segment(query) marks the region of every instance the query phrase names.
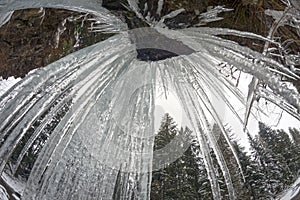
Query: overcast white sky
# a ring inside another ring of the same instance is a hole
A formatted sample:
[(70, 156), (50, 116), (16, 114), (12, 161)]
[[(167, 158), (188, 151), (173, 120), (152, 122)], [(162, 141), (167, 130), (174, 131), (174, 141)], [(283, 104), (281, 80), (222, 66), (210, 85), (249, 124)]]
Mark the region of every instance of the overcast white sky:
[[(255, 109), (253, 109), (253, 115), (250, 116), (247, 128), (248, 128), (250, 134), (254, 135), (258, 133), (258, 120), (263, 122), (275, 129), (283, 129), (287, 131), (289, 127), (294, 127), (300, 129), (300, 122), (296, 119), (273, 104), (269, 102), (265, 103), (264, 99), (260, 99), (259, 106), (267, 115), (262, 114)], [(155, 128), (156, 132), (158, 131), (160, 124), (162, 118), (165, 113), (169, 113), (174, 119), (178, 125), (178, 127), (185, 126), (189, 126), (187, 119), (178, 99), (173, 91), (169, 88), (168, 95), (168, 100), (164, 97), (166, 96), (159, 93), (156, 99), (155, 116)], [(243, 131), (243, 126), (231, 112), (229, 109), (230, 108), (224, 109), (226, 107), (224, 103), (218, 103), (217, 100), (212, 97), (214, 104), (220, 106), (216, 108), (219, 112), (223, 112), (224, 114), (223, 120), (224, 124), (228, 124), (232, 129), (232, 132), (236, 134), (236, 139), (240, 140), (240, 143), (248, 149), (249, 147), (247, 136)], [(239, 88), (243, 93), (247, 97), (248, 87), (249, 83), (251, 82), (252, 76), (247, 74), (242, 74), (239, 86)], [(231, 101), (234, 106), (238, 111), (243, 121), (244, 119), (245, 107), (238, 101), (232, 96)], [(280, 120), (278, 124), (279, 118)]]

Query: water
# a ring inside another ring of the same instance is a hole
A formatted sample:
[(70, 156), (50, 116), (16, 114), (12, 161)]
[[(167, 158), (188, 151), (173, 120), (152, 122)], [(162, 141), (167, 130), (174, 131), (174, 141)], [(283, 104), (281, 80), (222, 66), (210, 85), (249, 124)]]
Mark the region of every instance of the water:
[[(43, 68), (33, 71), (0, 97), (0, 158), (0, 173), (11, 173), (16, 175), (26, 153), (33, 148), (39, 151), (35, 158), (35, 162), (24, 181), (25, 187), (21, 198), (28, 199), (112, 199), (116, 193), (114, 188), (119, 187), (118, 194), (120, 199), (150, 199), (151, 174), (157, 160), (156, 154), (153, 150), (155, 119), (154, 115), (158, 88), (163, 88), (166, 97), (169, 89), (178, 99), (186, 119), (199, 142), (214, 199), (221, 199), (220, 187), (210, 150), (213, 150), (223, 175), (230, 199), (237, 199), (229, 170), (211, 127), (211, 122), (217, 124), (231, 149), (242, 173), (238, 157), (223, 125), (224, 110), (217, 109), (221, 104), (229, 110), (241, 127), (244, 127), (245, 135), (248, 131), (247, 123), (255, 107), (254, 100), (258, 97), (264, 98), (299, 120), (300, 102), (300, 94), (294, 87), (283, 82), (281, 76), (294, 80), (299, 79), (299, 72), (292, 63), (287, 67), (268, 56), (268, 49), (270, 44), (280, 49), (282, 45), (271, 37), (265, 37), (251, 33), (221, 28), (194, 27), (171, 31), (164, 24), (165, 19), (172, 18), (184, 11), (180, 9), (158, 19), (144, 17), (139, 9), (137, 1), (128, 0), (128, 5), (140, 19), (146, 22), (150, 27), (146, 28), (127, 30), (127, 25), (100, 5), (98, 1), (72, 1), (54, 2), (32, 1), (13, 1), (0, 7), (0, 13), (4, 13), (2, 23), (6, 22), (12, 10), (37, 7), (52, 7), (83, 11), (96, 15), (95, 20), (100, 22), (93, 30), (118, 34), (104, 41), (71, 54)], [(253, 77), (248, 89), (248, 96), (245, 96), (233, 82), (220, 72), (220, 65), (233, 66), (244, 74), (249, 74)], [(231, 35), (260, 40), (266, 43), (265, 51), (260, 53), (229, 40), (222, 39), (216, 35)], [(245, 107), (242, 115), (237, 107), (237, 103)], [(159, 1), (157, 12), (161, 13), (163, 1)], [(219, 20), (217, 10), (212, 18)], [(214, 20), (208, 15), (209, 20)]]

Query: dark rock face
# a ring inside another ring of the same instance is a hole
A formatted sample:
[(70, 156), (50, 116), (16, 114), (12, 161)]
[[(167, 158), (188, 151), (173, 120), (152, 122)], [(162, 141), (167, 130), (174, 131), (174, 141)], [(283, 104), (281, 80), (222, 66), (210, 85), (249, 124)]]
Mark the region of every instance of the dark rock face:
[(181, 55), (187, 55), (191, 54), (195, 51), (181, 42), (174, 39), (169, 38), (152, 28), (139, 28), (141, 29), (136, 29), (129, 32), (131, 41), (136, 45), (138, 55), (137, 58), (143, 61), (155, 61), (162, 60), (173, 57)]
[(137, 52), (138, 53), (137, 57), (139, 60), (146, 61), (156, 61), (163, 60), (174, 57), (178, 56), (178, 55), (172, 52), (171, 52), (164, 50), (158, 49), (149, 48), (145, 49), (138, 49)]
[[(45, 66), (77, 50), (106, 39), (112, 34), (94, 33), (89, 32), (90, 21), (86, 20), (92, 16), (66, 10), (52, 9), (46, 9), (41, 11), (38, 9), (29, 9), (15, 12), (9, 22), (0, 28), (0, 76), (6, 78), (10, 76), (21, 77), (25, 76), (30, 70)], [(244, 31), (248, 31), (263, 35), (267, 35), (269, 29), (268, 24), (272, 24), (272, 19), (267, 18), (264, 14), (264, 9), (270, 9), (283, 10), (284, 6), (279, 0), (265, 1), (261, 0), (257, 1), (239, 0), (235, 1), (227, 0), (165, 0), (161, 10), (161, 15), (157, 13), (159, 0), (139, 0), (139, 7), (144, 17), (150, 14), (151, 18), (158, 21), (163, 16), (177, 9), (184, 8), (184, 12), (171, 19), (165, 19), (166, 26), (171, 29), (179, 29), (193, 26), (199, 22), (199, 14), (205, 12), (208, 6), (224, 5), (228, 8), (234, 8), (235, 11), (221, 14), (224, 20), (210, 23), (206, 26), (230, 28)], [(122, 19), (127, 23), (129, 29), (134, 29), (144, 27), (150, 27), (147, 23), (137, 17), (134, 12), (128, 9), (128, 4), (126, 0), (103, 0), (103, 6)], [(153, 48), (138, 48), (138, 58), (148, 60), (158, 60), (176, 56), (181, 54), (169, 49)], [(280, 27), (276, 36), (280, 36), (284, 40), (291, 38), (295, 41), (291, 45), (290, 50), (297, 53), (300, 47), (299, 39), (292, 28)], [(255, 41), (255, 45), (253, 45), (253, 40), (224, 36), (224, 38), (236, 41), (242, 45), (261, 51), (264, 45), (261, 41)], [(147, 2), (147, 8), (144, 6)], [(69, 19), (73, 17), (73, 21)]]
[(102, 3), (102, 5), (103, 7), (108, 9), (109, 10), (124, 10), (124, 6), (122, 6), (127, 4), (127, 1), (125, 0), (103, 0)]
[[(91, 23), (85, 19), (92, 17), (82, 13), (78, 13), (66, 10), (52, 9), (38, 10), (40, 9), (29, 9), (27, 10), (15, 11), (10, 21), (0, 28), (0, 76), (6, 78), (10, 76), (21, 77), (25, 76), (30, 70), (45, 66), (77, 50), (87, 46), (106, 39), (111, 36), (110, 34), (92, 33), (87, 29)], [(76, 33), (79, 36), (76, 38)]]

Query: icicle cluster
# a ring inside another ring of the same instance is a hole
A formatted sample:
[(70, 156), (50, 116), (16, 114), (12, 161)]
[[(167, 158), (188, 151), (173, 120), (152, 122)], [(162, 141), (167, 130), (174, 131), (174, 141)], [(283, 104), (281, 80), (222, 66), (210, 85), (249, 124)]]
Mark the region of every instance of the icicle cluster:
[[(111, 199), (114, 193), (115, 184), (119, 184), (119, 194), (122, 199), (149, 199), (150, 192), (154, 134), (153, 123), (154, 104), (157, 79), (161, 80), (166, 87), (172, 87), (180, 100), (199, 142), (212, 189), (214, 199), (221, 199), (220, 188), (210, 152), (212, 147), (222, 171), (227, 186), (230, 199), (237, 199), (225, 160), (209, 123), (210, 117), (218, 125), (232, 150), (238, 163), (240, 163), (223, 126), (221, 118), (223, 113), (219, 113), (211, 96), (216, 97), (227, 106), (240, 123), (246, 127), (254, 99), (258, 95), (272, 102), (299, 119), (300, 103), (300, 94), (280, 81), (281, 76), (296, 80), (300, 78), (297, 72), (277, 62), (263, 53), (256, 52), (231, 41), (219, 38), (215, 34), (231, 35), (256, 39), (281, 46), (272, 39), (250, 33), (218, 28), (190, 28), (179, 30), (169, 30), (163, 25), (164, 19), (175, 16), (184, 10), (179, 10), (162, 17), (159, 22), (149, 21), (141, 15), (137, 0), (127, 0), (130, 7), (140, 17), (153, 26), (152, 31), (168, 38), (176, 44), (180, 43), (193, 51), (167, 59), (153, 62), (145, 62), (137, 59), (136, 49), (145, 47), (135, 43), (131, 34), (126, 33), (126, 25), (99, 5), (97, 1), (25, 1), (17, 0), (0, 7), (0, 13), (4, 13), (3, 24), (12, 10), (37, 7), (52, 7), (70, 9), (94, 14), (101, 23), (96, 29), (106, 32), (118, 32), (119, 34), (95, 45), (85, 48), (28, 75), (0, 98), (0, 174), (5, 173), (8, 161), (26, 135), (27, 138), (15, 162), (11, 167), (11, 173), (15, 174), (23, 158), (39, 137), (46, 136), (47, 140), (32, 169), (23, 194), (24, 199)], [(253, 75), (247, 99), (218, 69), (219, 64), (233, 66), (238, 70)], [(231, 96), (246, 107), (245, 119), (239, 113), (232, 101)], [(159, 1), (157, 13), (161, 12), (163, 1)], [(262, 87), (260, 83), (264, 83), (268, 88)]]

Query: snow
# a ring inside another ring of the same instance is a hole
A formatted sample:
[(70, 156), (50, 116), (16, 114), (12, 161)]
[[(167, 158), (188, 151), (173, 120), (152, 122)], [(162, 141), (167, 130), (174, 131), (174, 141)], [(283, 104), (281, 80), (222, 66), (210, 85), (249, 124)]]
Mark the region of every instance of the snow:
[(6, 79), (3, 79), (1, 76), (0, 78), (0, 96), (2, 95), (8, 90), (15, 84), (21, 80), (21, 78), (8, 77), (10, 78)]
[(297, 200), (299, 199), (294, 199), (292, 198), (296, 198), (297, 194), (299, 198), (300, 193), (300, 177), (299, 177), (290, 188), (286, 190), (280, 195), (275, 199), (280, 200)]

